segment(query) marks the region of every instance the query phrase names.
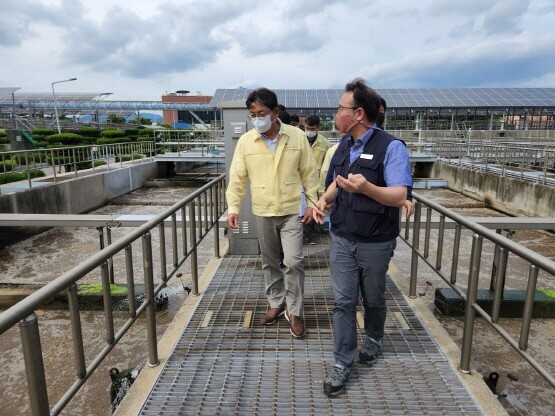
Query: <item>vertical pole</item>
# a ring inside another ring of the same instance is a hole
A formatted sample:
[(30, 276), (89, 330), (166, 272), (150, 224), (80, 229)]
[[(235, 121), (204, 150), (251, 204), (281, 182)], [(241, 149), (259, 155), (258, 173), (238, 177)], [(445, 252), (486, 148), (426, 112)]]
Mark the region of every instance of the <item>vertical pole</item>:
[(530, 265), (529, 276), (526, 294), (526, 298), (524, 306), (522, 323), (519, 342), (519, 349), (524, 351), (527, 349), (529, 336), (530, 327), (533, 311), (534, 300), (536, 289), (537, 280), (538, 274), (538, 267), (532, 264)]
[(159, 231), (160, 249), (159, 247), (160, 253), (160, 258), (161, 276), (162, 280), (167, 281), (167, 264), (165, 244), (165, 225), (163, 221), (158, 227)]
[(494, 295), (494, 299), (491, 318), (493, 323), (497, 323), (499, 318), (501, 303), (503, 297), (504, 285), (504, 278), (506, 266), (507, 262), (508, 252), (504, 247), (499, 247), (499, 258), (497, 266), (497, 275), (495, 280)]
[(143, 250), (143, 260), (145, 295), (145, 300), (147, 303), (146, 313), (148, 346), (149, 350), (149, 367), (154, 367), (159, 364), (157, 348), (156, 329), (155, 307), (153, 273), (152, 253), (151, 234), (148, 232), (142, 236)]
[(436, 268), (437, 270), (441, 270), (442, 263), (443, 245), (444, 238), (445, 222), (445, 215), (441, 214), (440, 216), (440, 220), (438, 234), (438, 238), (436, 260)]
[(72, 331), (72, 335), (74, 347), (74, 353), (77, 377), (80, 379), (84, 378), (86, 374), (85, 358), (84, 353), (82, 331), (80, 317), (76, 283), (73, 283), (68, 289), (68, 299), (69, 309)]
[(472, 305), (476, 302), (479, 277), (480, 265), (483, 237), (474, 233), (473, 238), (467, 292), (467, 297), (465, 305), (465, 312), (462, 345), (460, 368), (463, 373), (470, 373), (470, 362), (472, 346), (475, 312)]
[(455, 229), (455, 234), (453, 244), (452, 264), (451, 269), (450, 283), (455, 285), (456, 281), (458, 268), (458, 261), (460, 242), (461, 232), (462, 226), (457, 222)]
[[(113, 259), (111, 256), (108, 260), (109, 270), (110, 283), (115, 285), (114, 268)], [(106, 232), (107, 246), (110, 246), (112, 242), (111, 228), (108, 225), (106, 228)]]
[(172, 232), (172, 249), (173, 263), (173, 267), (176, 268), (178, 267), (178, 248), (177, 227), (177, 218), (175, 213), (174, 212), (171, 216)]
[(111, 296), (109, 276), (108, 271), (108, 266), (107, 262), (103, 262), (101, 266), (101, 273), (103, 296), (104, 313), (105, 321), (106, 342), (109, 344), (113, 343), (115, 338), (114, 335), (114, 328), (112, 308), (112, 300)]
[(424, 252), (423, 254), (424, 258), (428, 258), (429, 256), (430, 234), (431, 232), (431, 223), (432, 209), (429, 207), (427, 207), (426, 218), (425, 231)]
[(418, 254), (420, 234), (421, 209), (422, 205), (421, 201), (417, 201), (415, 205), (413, 232), (412, 252), (411, 263), (411, 272), (410, 279), (409, 298), (416, 298), (417, 273), (418, 267)]
[(219, 209), (218, 211), (219, 201), (218, 188), (216, 184), (216, 186), (213, 190), (214, 199), (212, 204), (214, 215), (213, 213), (214, 227), (214, 250), (215, 258), (220, 258), (219, 230)]
[(191, 263), (192, 285), (193, 285), (192, 292), (194, 296), (199, 296), (198, 283), (198, 277), (197, 254), (196, 227), (196, 222), (195, 201), (191, 201), (189, 205), (189, 214), (191, 223), (190, 228), (190, 238), (192, 246), (191, 255)]
[(44, 368), (38, 323), (38, 319), (35, 313), (33, 312), (19, 323), (28, 388), (29, 392), (32, 416), (37, 416), (50, 415), (48, 398)]
[(134, 273), (132, 255), (132, 246), (128, 245), (125, 249), (126, 266), (127, 284), (128, 299), (129, 309), (129, 316), (133, 319), (136, 315), (135, 289), (134, 286)]

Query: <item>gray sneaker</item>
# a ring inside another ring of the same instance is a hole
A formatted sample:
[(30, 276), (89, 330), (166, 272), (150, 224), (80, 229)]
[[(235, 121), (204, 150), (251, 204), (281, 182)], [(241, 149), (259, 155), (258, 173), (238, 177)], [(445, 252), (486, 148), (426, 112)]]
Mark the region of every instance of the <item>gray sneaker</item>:
[(372, 365), (382, 354), (382, 348), (383, 342), (382, 340), (378, 341), (373, 339), (374, 338), (367, 337), (359, 353), (359, 363), (367, 365)]
[(323, 391), (326, 396), (330, 397), (334, 397), (344, 393), (345, 389), (345, 383), (348, 381), (352, 374), (353, 366), (343, 366), (336, 363), (332, 368), (330, 375), (326, 378), (323, 384)]

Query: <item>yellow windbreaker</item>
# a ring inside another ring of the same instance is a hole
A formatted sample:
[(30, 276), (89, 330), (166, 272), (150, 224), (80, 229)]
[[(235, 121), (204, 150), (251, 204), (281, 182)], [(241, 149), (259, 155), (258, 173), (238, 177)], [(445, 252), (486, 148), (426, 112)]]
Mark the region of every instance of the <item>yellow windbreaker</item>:
[(230, 168), (228, 187), (226, 193), (229, 213), (239, 214), (241, 201), (244, 196), (247, 179), (249, 179), (253, 214), (260, 216), (281, 216), (295, 214), (299, 212), (301, 201), (301, 185), (308, 197), (307, 204), (308, 208), (314, 206), (310, 200), (317, 202), (318, 175), (314, 157), (307, 139), (303, 131), (293, 126), (282, 124), (281, 134), (277, 142), (274, 155), (270, 150), (268, 145), (254, 128), (239, 138)]
[(314, 143), (311, 147), (315, 160), (319, 175), (327, 151), (330, 147), (329, 141), (322, 135), (318, 134)]

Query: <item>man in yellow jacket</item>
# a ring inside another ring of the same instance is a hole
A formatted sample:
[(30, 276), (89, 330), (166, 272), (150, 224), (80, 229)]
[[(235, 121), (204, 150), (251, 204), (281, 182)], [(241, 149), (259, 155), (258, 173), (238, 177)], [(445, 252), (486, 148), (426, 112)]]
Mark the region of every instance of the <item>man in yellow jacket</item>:
[[(291, 334), (297, 338), (303, 337), (306, 331), (302, 320), (304, 287), (303, 223), (311, 221), (313, 202), (317, 200), (318, 176), (315, 161), (305, 134), (298, 128), (280, 123), (277, 95), (269, 89), (260, 88), (251, 92), (245, 102), (255, 128), (244, 134), (238, 141), (230, 168), (229, 182), (226, 194), (228, 206), (227, 224), (232, 228), (238, 228), (240, 204), (245, 193), (246, 183), (249, 178), (253, 212), (257, 228), (269, 308), (260, 321), (265, 325), (272, 325), (283, 313), (290, 324)], [(301, 202), (301, 185), (307, 197), (307, 208), (302, 219), (298, 215)], [(281, 270), (279, 264), (280, 244), (283, 248), (285, 271)]]

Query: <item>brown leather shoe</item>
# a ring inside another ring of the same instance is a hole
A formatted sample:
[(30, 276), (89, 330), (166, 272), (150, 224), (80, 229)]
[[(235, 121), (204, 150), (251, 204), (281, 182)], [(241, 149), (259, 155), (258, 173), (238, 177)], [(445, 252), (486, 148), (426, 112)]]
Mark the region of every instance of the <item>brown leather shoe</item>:
[(303, 322), (301, 318), (295, 315), (289, 314), (287, 310), (285, 310), (285, 318), (289, 321), (290, 325), (290, 331), (294, 338), (301, 338), (305, 336), (305, 328)]
[(285, 309), (285, 305), (281, 305), (280, 307), (274, 308), (269, 308), (267, 312), (262, 316), (261, 320), (262, 324), (266, 325), (270, 325), (276, 322), (279, 317), (280, 316), (284, 313)]

